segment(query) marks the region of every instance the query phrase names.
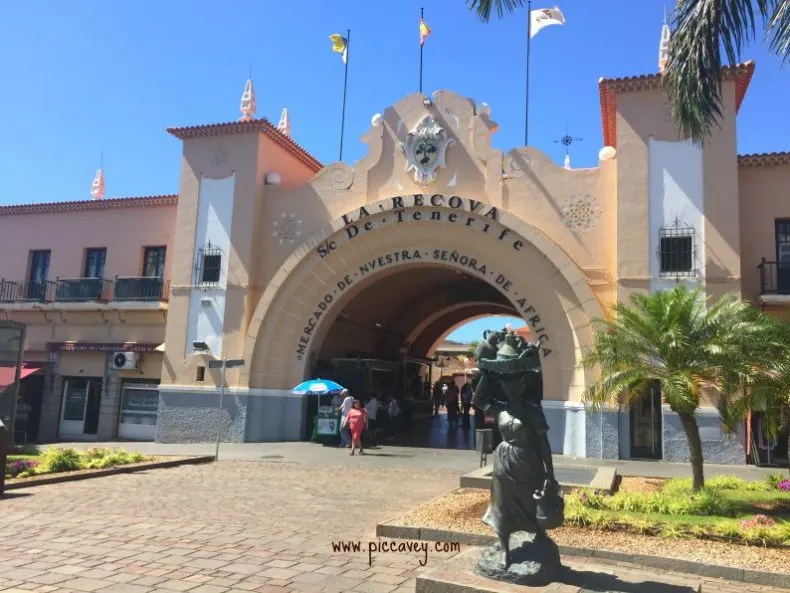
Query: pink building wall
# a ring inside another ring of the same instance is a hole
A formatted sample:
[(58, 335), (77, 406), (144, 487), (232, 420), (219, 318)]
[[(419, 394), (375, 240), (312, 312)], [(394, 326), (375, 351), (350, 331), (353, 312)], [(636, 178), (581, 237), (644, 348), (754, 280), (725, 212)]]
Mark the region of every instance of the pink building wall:
[(172, 256), (172, 239), (175, 229), (176, 206), (128, 207), (96, 210), (5, 215), (0, 212), (0, 277), (13, 281), (27, 280), (30, 250), (52, 250), (48, 279), (82, 277), (84, 268), (85, 250), (91, 248), (107, 248), (105, 278), (111, 280), (116, 276), (140, 276), (142, 272), (144, 247), (167, 246), (165, 279), (169, 279)]

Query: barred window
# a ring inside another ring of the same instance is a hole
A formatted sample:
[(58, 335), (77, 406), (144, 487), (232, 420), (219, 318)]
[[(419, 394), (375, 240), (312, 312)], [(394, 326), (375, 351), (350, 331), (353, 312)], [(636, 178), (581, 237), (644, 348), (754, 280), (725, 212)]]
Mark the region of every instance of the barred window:
[(676, 219), (673, 224), (663, 227), (659, 231), (659, 254), (660, 274), (667, 276), (694, 276), (696, 272), (695, 267), (695, 237), (694, 228), (686, 225)]
[(195, 285), (206, 286), (218, 285), (221, 277), (222, 261), (222, 254), (220, 249), (213, 246), (209, 243), (206, 247), (199, 250), (195, 270)]

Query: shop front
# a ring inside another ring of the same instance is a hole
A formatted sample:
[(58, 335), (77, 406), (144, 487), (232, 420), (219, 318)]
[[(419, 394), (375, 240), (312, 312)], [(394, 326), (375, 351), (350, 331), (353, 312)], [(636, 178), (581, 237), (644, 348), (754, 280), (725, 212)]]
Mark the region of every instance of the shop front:
[(121, 387), (121, 398), (118, 431), (118, 438), (125, 440), (136, 440), (151, 441), (155, 440), (157, 415), (159, 396), (159, 382), (130, 380), (124, 380)]

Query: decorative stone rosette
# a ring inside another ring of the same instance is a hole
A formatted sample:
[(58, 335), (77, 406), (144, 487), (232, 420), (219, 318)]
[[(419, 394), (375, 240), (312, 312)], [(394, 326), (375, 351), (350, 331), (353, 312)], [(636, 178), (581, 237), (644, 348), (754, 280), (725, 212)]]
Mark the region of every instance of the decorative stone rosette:
[(279, 239), (280, 244), (288, 243), (292, 244), (296, 243), (301, 234), (300, 228), (302, 223), (301, 219), (297, 219), (296, 215), (283, 213), (280, 219), (273, 222), (274, 231), (273, 236)]
[(563, 222), (574, 234), (581, 234), (589, 231), (596, 227), (598, 223), (600, 215), (600, 206), (594, 198), (586, 194), (576, 194), (568, 199), (562, 209), (563, 215)]

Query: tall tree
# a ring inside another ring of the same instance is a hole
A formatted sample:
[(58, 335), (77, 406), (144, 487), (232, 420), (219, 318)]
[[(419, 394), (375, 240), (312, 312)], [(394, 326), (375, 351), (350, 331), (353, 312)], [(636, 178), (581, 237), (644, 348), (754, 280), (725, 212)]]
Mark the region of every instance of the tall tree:
[(694, 490), (704, 487), (703, 456), (701, 439), (695, 414), (706, 394), (717, 394), (721, 400), (728, 397), (749, 377), (755, 365), (745, 344), (758, 343), (766, 331), (764, 324), (756, 323), (752, 308), (737, 295), (729, 295), (708, 303), (700, 290), (690, 290), (683, 284), (670, 290), (659, 291), (650, 295), (632, 294), (630, 304), (616, 303), (612, 319), (596, 319), (593, 346), (586, 352), (580, 364), (585, 369), (597, 368), (600, 372), (598, 379), (586, 388), (583, 396), (596, 407), (608, 402), (629, 403), (645, 396), (650, 381), (659, 381), (663, 399), (679, 417), (688, 442)]
[[(790, 56), (790, 0), (678, 0), (673, 16), (673, 32), (667, 69), (664, 79), (666, 94), (676, 128), (681, 136), (690, 138), (699, 144), (703, 143), (722, 116), (722, 48), (730, 65), (736, 64), (745, 45), (753, 41), (757, 29), (763, 29), (771, 51), (785, 60)], [(484, 22), (488, 22), (494, 12), (501, 18), (526, 4), (526, 0), (466, 0), (467, 4)]]

